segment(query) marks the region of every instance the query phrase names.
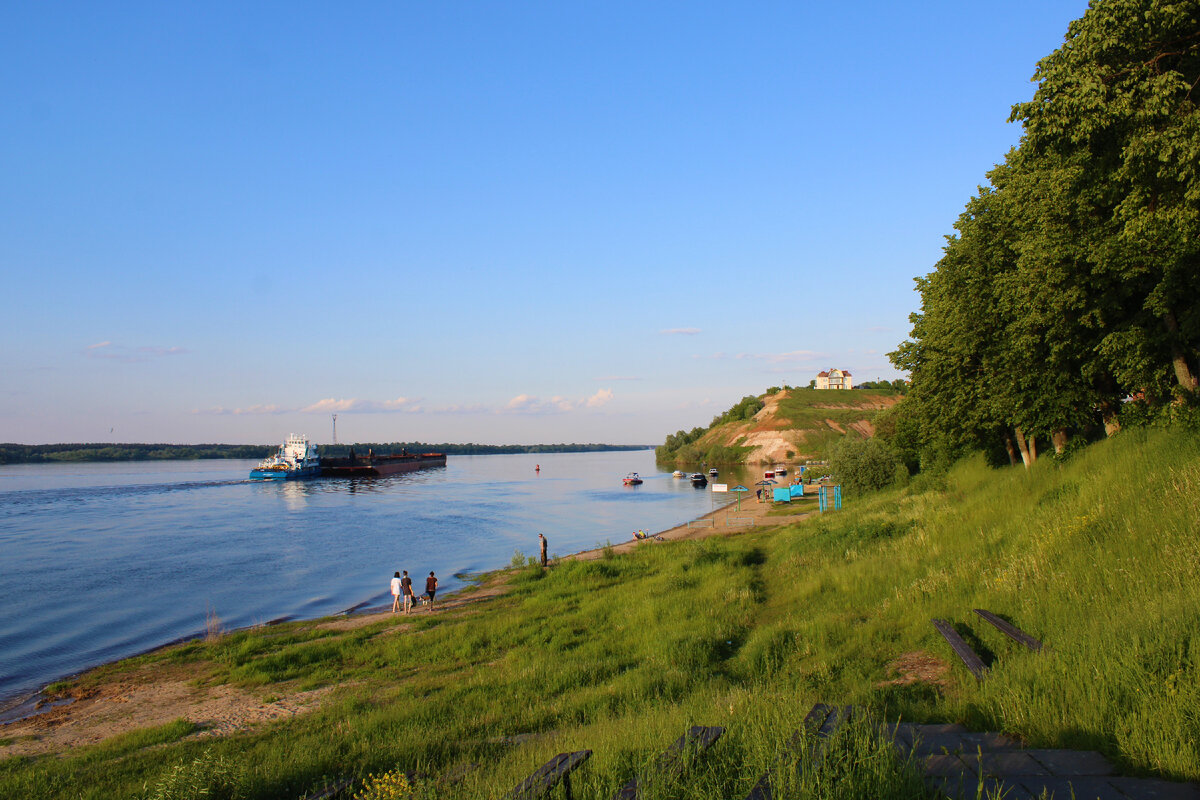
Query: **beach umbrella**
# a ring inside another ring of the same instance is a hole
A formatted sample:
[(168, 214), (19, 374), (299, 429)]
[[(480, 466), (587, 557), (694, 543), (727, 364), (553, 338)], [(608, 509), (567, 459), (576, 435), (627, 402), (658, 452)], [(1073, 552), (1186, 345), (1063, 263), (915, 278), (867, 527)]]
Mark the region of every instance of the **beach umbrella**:
[(735, 486), (731, 491), (738, 493), (737, 496), (737, 510), (740, 511), (740, 505), (741, 493), (748, 492), (749, 490), (746, 486), (740, 485)]

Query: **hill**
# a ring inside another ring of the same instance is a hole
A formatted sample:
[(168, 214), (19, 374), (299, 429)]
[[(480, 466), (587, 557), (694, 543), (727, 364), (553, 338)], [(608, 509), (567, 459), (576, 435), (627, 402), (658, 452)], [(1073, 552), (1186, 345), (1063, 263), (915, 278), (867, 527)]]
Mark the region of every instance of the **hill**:
[(753, 397), (747, 397), (725, 413), (715, 418), (708, 428), (673, 434), (657, 451), (659, 460), (668, 463), (772, 463), (822, 458), (832, 443), (849, 434), (865, 438), (874, 435), (873, 418), (875, 414), (898, 403), (902, 396), (894, 391), (873, 389), (840, 391), (788, 388)]

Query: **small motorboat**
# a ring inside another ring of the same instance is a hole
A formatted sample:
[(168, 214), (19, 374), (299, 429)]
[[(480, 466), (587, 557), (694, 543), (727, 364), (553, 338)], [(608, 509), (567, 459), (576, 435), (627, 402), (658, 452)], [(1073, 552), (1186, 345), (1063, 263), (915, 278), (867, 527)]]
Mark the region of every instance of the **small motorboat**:
[(787, 475), (788, 471), (786, 467), (776, 467), (775, 472), (776, 476), (782, 477)]
[(707, 485), (708, 481), (705, 475), (701, 473), (695, 473), (691, 475), (691, 481), (694, 486), (702, 486)]
[(636, 472), (631, 472), (623, 480), (623, 484), (628, 486), (631, 485), (639, 485), (643, 483), (643, 481)]
[(716, 477), (720, 474), (716, 468), (710, 468), (708, 472), (709, 476), (712, 477)]
[(768, 470), (764, 472), (764, 479), (772, 479), (775, 477), (776, 473), (774, 470)]
[(672, 474), (672, 478), (682, 478), (686, 477), (685, 473), (680, 470), (675, 470)]

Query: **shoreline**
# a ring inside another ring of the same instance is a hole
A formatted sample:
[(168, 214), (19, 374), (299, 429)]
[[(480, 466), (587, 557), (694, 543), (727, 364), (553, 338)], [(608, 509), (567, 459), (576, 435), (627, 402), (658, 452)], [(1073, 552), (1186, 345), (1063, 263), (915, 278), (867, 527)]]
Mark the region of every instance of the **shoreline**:
[[(613, 553), (626, 553), (641, 545), (739, 534), (768, 525), (786, 524), (812, 515), (813, 510), (772, 518), (768, 515), (774, 503), (742, 498), (740, 513), (736, 508), (736, 497), (697, 517), (639, 540), (632, 538), (613, 544), (558, 556), (550, 561), (550, 569), (557, 562), (600, 559), (610, 547)], [(83, 670), (47, 680), (37, 690), (0, 699), (0, 730), (23, 724), (32, 725), (51, 720), (56, 727), (70, 716), (72, 708), (95, 698), (89, 697), (50, 698), (44, 693), (48, 687), (58, 682), (74, 680), (94, 670), (206, 637), (203, 631), (194, 635), (178, 638), (131, 655), (93, 665)], [(353, 629), (395, 616), (399, 624), (404, 624), (404, 615), (391, 612), (390, 605), (374, 606), (365, 601), (341, 612), (307, 619), (284, 617), (256, 625), (222, 631), (222, 635), (290, 622), (310, 622), (337, 629)], [(478, 580), (439, 596), (435, 611), (460, 609), (502, 595), (506, 590), (505, 582), (499, 579), (512, 568), (504, 566), (478, 574)], [(421, 606), (414, 609), (413, 616), (433, 613)], [(731, 516), (737, 521), (735, 525), (728, 524)]]

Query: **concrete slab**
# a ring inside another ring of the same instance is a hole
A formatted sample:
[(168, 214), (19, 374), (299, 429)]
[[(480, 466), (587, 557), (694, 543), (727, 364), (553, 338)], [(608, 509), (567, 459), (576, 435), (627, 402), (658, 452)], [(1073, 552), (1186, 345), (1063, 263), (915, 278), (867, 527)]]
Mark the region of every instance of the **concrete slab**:
[(979, 750), (989, 751), (1002, 750), (1021, 750), (1023, 746), (1019, 739), (1000, 733), (992, 732), (983, 732), (979, 733), (970, 732), (959, 735), (965, 750), (973, 753)]
[[(990, 800), (997, 798), (1004, 800), (1039, 800), (1038, 794), (1031, 791), (1020, 782), (1012, 781), (1007, 781), (1001, 778), (991, 777), (984, 777), (983, 782), (984, 796)], [(978, 800), (977, 796), (973, 796), (967, 800)]]
[(969, 775), (973, 781), (977, 776), (977, 771), (960, 756), (955, 754), (940, 754), (928, 756), (922, 760), (921, 767), (924, 774), (928, 776), (950, 776)]
[(1022, 786), (1034, 796), (1045, 797), (1049, 800), (1130, 800), (1123, 793), (1104, 778), (1094, 777), (1052, 778), (1047, 779), (1029, 778), (1019, 779)]
[(1191, 783), (1180, 783), (1157, 779), (1118, 777), (1112, 777), (1105, 779), (1119, 789), (1132, 800), (1200, 800), (1200, 787)]
[(1085, 776), (1102, 776), (1113, 775), (1115, 771), (1111, 763), (1099, 753), (1094, 751), (1062, 750), (1032, 749), (1024, 751), (1043, 765), (1054, 775), (1062, 777)]
[(942, 753), (975, 753), (978, 748), (976, 744), (964, 738), (964, 732), (956, 732), (940, 734), (923, 734), (918, 731), (913, 749), (916, 754), (921, 756)]
[(1003, 751), (999, 752), (984, 752), (980, 757), (968, 759), (974, 763), (978, 762), (982, 771), (986, 774), (1000, 777), (1009, 776), (1026, 776), (1051, 777), (1052, 773), (1045, 767), (1026, 752), (1020, 751)]
[[(978, 789), (979, 785), (978, 778), (970, 774), (955, 776), (929, 776), (925, 778), (925, 786), (934, 792), (958, 800), (975, 800), (978, 796)], [(1012, 800), (1031, 800), (1024, 797), (1018, 798), (1013, 797)]]

